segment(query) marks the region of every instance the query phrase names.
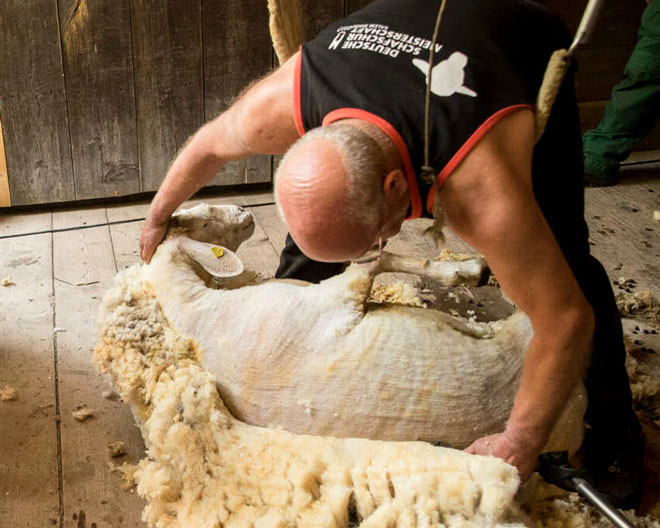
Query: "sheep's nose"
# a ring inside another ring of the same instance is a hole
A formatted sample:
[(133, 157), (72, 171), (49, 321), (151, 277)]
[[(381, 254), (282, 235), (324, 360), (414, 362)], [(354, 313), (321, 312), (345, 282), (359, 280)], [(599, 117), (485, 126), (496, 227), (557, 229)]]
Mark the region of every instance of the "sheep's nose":
[(237, 206), (238, 212), (241, 213), (245, 212), (245, 208), (241, 206)]

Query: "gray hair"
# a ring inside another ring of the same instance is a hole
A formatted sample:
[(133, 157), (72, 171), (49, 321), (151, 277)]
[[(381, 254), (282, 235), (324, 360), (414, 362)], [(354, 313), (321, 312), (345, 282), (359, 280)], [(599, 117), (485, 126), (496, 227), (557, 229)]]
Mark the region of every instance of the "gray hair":
[[(373, 138), (358, 127), (347, 123), (338, 122), (327, 126), (314, 128), (301, 137), (287, 152), (282, 159), (275, 174), (275, 182), (279, 176), (281, 167), (285, 165), (287, 158), (293, 154), (299, 147), (309, 141), (322, 138), (331, 141), (336, 147), (340, 154), (347, 173), (348, 185), (348, 197), (347, 214), (356, 221), (369, 226), (374, 226), (380, 223), (385, 209), (385, 204), (380, 184), (386, 172), (385, 157), (381, 147)], [(284, 218), (276, 190), (275, 198), (280, 215)]]

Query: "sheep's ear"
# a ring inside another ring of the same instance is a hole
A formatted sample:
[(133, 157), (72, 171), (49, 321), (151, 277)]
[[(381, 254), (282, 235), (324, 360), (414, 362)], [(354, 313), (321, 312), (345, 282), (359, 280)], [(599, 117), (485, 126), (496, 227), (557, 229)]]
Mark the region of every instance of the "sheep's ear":
[(195, 261), (213, 276), (220, 278), (234, 277), (240, 274), (244, 271), (244, 265), (238, 256), (232, 251), (221, 246), (200, 242), (183, 236), (177, 238), (177, 247)]

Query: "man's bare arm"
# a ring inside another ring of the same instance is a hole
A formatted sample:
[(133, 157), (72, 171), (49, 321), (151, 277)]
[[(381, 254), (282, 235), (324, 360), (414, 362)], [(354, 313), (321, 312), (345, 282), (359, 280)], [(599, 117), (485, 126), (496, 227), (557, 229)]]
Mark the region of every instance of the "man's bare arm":
[(524, 364), (521, 382), (505, 432), (475, 442), (467, 451), (498, 456), (517, 466), (524, 480), (528, 477), (560, 411), (587, 365), (593, 333), (593, 313), (540, 210), (534, 197), (531, 182), (531, 160), (534, 132), (534, 119), (531, 112), (520, 111), (502, 120), (476, 147), (445, 184), (439, 194), (446, 208), (448, 224), (458, 235), (483, 253), (505, 292), (529, 316), (535, 332)]
[(170, 216), (178, 206), (209, 182), (227, 162), (238, 160), (254, 154), (281, 154), (299, 137), (295, 127), (293, 108), (293, 79), (296, 54), (277, 70), (247, 89), (227, 111), (201, 127), (189, 140), (176, 157), (151, 204), (140, 239), (141, 256), (144, 261), (149, 262), (157, 246), (164, 236)]

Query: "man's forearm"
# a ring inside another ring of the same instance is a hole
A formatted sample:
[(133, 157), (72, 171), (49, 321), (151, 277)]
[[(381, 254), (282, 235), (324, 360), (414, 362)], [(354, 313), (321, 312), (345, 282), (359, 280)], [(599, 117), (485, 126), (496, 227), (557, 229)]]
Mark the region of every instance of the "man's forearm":
[(209, 123), (198, 130), (191, 138), (176, 157), (151, 204), (149, 211), (149, 219), (158, 223), (165, 223), (180, 204), (189, 198), (210, 181), (227, 161), (217, 155), (213, 144), (221, 139), (214, 136), (213, 125)]
[(523, 441), (540, 450), (546, 443), (555, 422), (588, 363), (591, 351), (593, 328), (593, 314), (587, 310), (561, 321), (563, 317), (557, 317), (555, 335), (536, 334), (531, 343), (524, 363), (521, 381), (510, 418), (507, 424), (506, 432), (519, 441)]

